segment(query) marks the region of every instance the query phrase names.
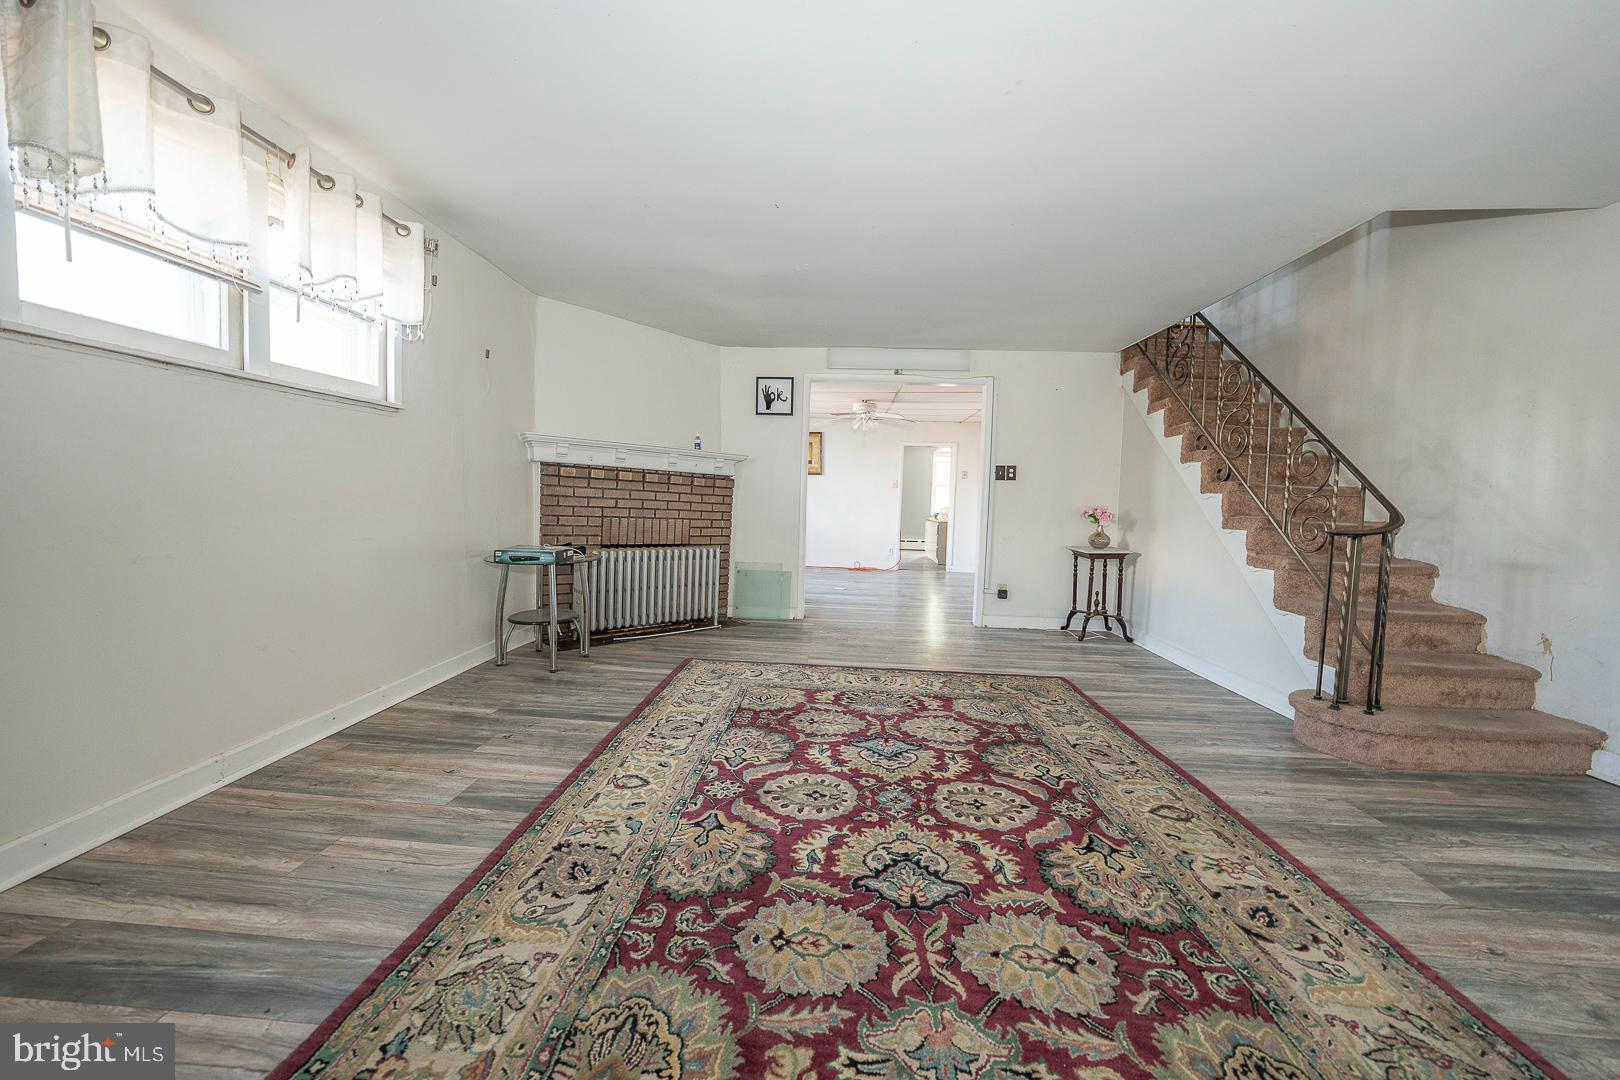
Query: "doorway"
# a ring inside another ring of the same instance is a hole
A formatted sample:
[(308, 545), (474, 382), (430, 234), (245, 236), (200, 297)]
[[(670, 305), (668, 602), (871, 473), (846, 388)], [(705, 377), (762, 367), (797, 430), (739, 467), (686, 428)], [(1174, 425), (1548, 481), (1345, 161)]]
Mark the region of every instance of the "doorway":
[(953, 538), (950, 526), (950, 510), (955, 501), (954, 444), (903, 444), (900, 472), (900, 558), (898, 569), (910, 572), (945, 572), (950, 564), (950, 545)]
[(801, 566), (818, 577), (818, 588), (836, 590), (843, 574), (893, 575), (896, 583), (933, 581), (973, 598), (972, 620), (979, 623), (988, 536), (990, 415), (994, 383), (987, 377), (964, 377), (949, 381), (925, 376), (811, 375), (806, 381), (805, 434), (808, 446), (801, 535)]

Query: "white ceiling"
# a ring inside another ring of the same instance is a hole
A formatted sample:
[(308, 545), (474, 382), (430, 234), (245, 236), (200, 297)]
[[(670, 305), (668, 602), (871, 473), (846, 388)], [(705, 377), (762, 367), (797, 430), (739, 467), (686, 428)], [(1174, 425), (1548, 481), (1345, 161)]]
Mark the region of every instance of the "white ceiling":
[(818, 0), (814, 3), (509, 0), (126, 0), (138, 19), (300, 125), (535, 292), (719, 344), (1114, 349), (1241, 286), (1383, 210), (1584, 207), (1620, 199), (1620, 4), (1607, 0), (1166, 0), (1150, 5), (1065, 0)]
[(810, 416), (820, 418), (852, 411), (855, 403), (864, 400), (876, 401), (879, 412), (891, 412), (919, 422), (980, 422), (982, 415), (982, 391), (977, 385), (959, 386), (869, 381), (844, 383), (817, 381), (810, 382)]

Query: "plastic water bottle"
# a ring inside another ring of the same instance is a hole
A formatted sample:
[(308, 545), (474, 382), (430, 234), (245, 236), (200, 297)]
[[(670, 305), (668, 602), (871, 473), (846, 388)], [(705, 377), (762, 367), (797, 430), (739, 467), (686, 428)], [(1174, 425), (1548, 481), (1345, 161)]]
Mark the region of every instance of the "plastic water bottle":
[(693, 437), (693, 449), (700, 452), (702, 448), (701, 436), (702, 435), (698, 434)]

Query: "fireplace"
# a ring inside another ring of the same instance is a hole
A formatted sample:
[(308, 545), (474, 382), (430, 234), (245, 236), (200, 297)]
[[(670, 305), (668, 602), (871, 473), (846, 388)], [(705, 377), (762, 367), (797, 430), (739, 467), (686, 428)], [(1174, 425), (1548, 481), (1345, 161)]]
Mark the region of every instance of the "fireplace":
[[(729, 601), (731, 521), (735, 465), (743, 456), (525, 434), (523, 440), (536, 467), (538, 540), (550, 544), (581, 544), (612, 549), (647, 548), (629, 563), (653, 567), (649, 580), (657, 590), (657, 602), (646, 606), (648, 620), (623, 629), (638, 632), (713, 623), (726, 613)], [(597, 567), (598, 632), (602, 632), (607, 587), (622, 588), (621, 581), (641, 581), (639, 573), (626, 578), (611, 574), (605, 565)], [(559, 605), (570, 605), (573, 593), (572, 570), (559, 571)], [(709, 597), (700, 617), (689, 609), (694, 597)], [(627, 606), (638, 608), (634, 597)]]

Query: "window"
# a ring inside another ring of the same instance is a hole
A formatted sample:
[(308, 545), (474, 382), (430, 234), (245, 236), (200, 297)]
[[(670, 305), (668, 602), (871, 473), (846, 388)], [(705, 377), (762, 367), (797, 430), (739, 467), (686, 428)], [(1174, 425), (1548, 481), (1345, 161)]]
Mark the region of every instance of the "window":
[[(352, 176), (320, 169), (307, 146), (288, 149), (245, 122), (229, 91), (170, 74), (190, 75), (134, 30), (108, 25), (84, 26), (94, 52), (60, 32), (60, 21), (27, 6), (6, 24), (18, 47), (0, 50), (0, 86), (7, 90), (5, 136), (15, 213), (0, 219), (0, 328), (107, 347), (129, 355), (241, 374), (247, 377), (390, 404), (398, 403), (401, 338), (419, 339), (426, 313), (426, 250), (421, 223), (398, 220)], [(66, 119), (50, 103), (95, 101), (100, 111), (79, 109)]]
[(932, 462), (931, 503), (931, 514), (937, 515), (943, 510), (948, 510), (951, 497), (952, 479), (952, 455), (950, 447), (940, 447), (935, 449)]
[(387, 386), (387, 352), (384, 327), (379, 321), (344, 308), (297, 295), (293, 290), (273, 284), (268, 297), (270, 357), (273, 375), (296, 378), (301, 374), (315, 376), (319, 384), (356, 392), (375, 391)]
[(240, 367), (240, 291), (220, 280), (124, 242), (76, 229), (71, 262), (66, 255), (62, 222), (19, 209), (15, 217), (19, 299), (23, 316), (29, 323), (78, 338), (107, 341), (116, 326), (136, 331), (124, 343), (147, 349), (170, 350), (189, 360)]

